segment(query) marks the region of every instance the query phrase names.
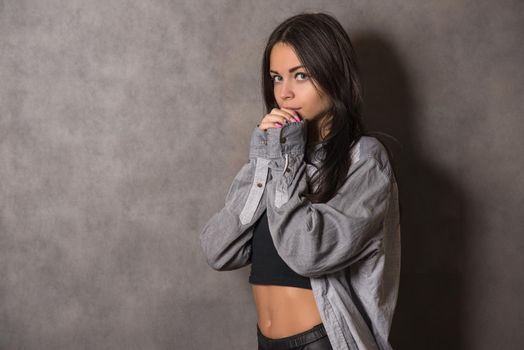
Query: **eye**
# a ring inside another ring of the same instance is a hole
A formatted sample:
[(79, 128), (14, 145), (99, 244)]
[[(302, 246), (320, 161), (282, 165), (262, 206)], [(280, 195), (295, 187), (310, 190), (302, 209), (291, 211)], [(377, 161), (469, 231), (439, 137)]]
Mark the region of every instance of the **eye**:
[(303, 80), (307, 80), (308, 76), (307, 74), (302, 72), (298, 72), (296, 75), (296, 76), (300, 75), (304, 76), (304, 79), (300, 79)]
[[(297, 72), (294, 77), (301, 76), (304, 78), (298, 80), (307, 80), (309, 77), (306, 73), (302, 72)], [(278, 78), (282, 78), (278, 75), (274, 75), (270, 77), (273, 82), (279, 82)]]

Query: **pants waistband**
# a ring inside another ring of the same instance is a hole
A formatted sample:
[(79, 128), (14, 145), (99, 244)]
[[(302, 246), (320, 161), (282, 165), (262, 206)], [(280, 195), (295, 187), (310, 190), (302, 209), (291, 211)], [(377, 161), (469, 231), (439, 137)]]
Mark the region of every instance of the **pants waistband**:
[(313, 342), (327, 335), (324, 325), (321, 323), (315, 326), (308, 330), (288, 337), (275, 339), (269, 338), (263, 335), (257, 323), (257, 331), (258, 341), (261, 346), (265, 349), (278, 350), (287, 350)]

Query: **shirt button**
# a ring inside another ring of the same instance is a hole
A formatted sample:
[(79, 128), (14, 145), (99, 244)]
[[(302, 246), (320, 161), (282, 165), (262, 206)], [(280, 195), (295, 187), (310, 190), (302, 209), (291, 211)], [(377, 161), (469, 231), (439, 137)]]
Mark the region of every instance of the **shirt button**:
[(286, 137), (282, 137), (281, 139), (281, 143), (285, 143), (286, 141)]
[(291, 169), (290, 168), (286, 168), (286, 172), (289, 172), (287, 173), (291, 172)]
[(258, 187), (262, 187), (263, 186), (262, 183), (258, 182), (257, 185)]

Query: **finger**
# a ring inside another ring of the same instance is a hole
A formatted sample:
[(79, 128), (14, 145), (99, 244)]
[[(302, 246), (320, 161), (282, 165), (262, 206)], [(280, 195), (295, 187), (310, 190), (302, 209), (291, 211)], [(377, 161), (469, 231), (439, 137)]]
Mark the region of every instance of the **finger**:
[(284, 111), (288, 113), (287, 114), (292, 118), (292, 121), (300, 121), (300, 116), (297, 111), (285, 108), (280, 108)]
[(281, 108), (283, 109), (273, 109), (271, 113), (269, 114), (275, 115), (279, 115), (286, 119), (290, 123), (298, 121), (294, 118), (293, 110), (285, 109)]
[(272, 127), (281, 127), (285, 124), (292, 122), (296, 122), (301, 120), (300, 119), (296, 119), (290, 116), (288, 112), (276, 109), (273, 109), (270, 114), (265, 115), (261, 122), (259, 128), (263, 130)]
[(265, 123), (261, 123), (259, 127), (260, 129), (265, 130), (269, 129), (270, 128), (279, 128), (283, 126), (283, 124), (278, 122), (267, 122)]
[(262, 122), (258, 125), (259, 129), (264, 130), (266, 130), (270, 128), (277, 128), (282, 127), (282, 124), (278, 122), (270, 121), (266, 121)]
[(271, 113), (271, 114), (266, 115), (267, 121), (274, 123), (278, 123), (282, 125), (292, 122), (293, 120), (291, 121), (285, 117), (280, 114), (275, 114)]

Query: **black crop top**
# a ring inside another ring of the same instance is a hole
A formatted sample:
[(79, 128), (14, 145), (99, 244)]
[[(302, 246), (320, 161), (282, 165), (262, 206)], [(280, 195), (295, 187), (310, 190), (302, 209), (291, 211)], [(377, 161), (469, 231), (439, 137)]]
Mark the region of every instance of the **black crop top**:
[(274, 245), (269, 229), (267, 215), (265, 210), (255, 225), (252, 242), (252, 257), (251, 272), (249, 278), (249, 283), (255, 284), (272, 285), (280, 285), (297, 287), (301, 288), (312, 289), (309, 278), (298, 274), (290, 268), (278, 254)]

